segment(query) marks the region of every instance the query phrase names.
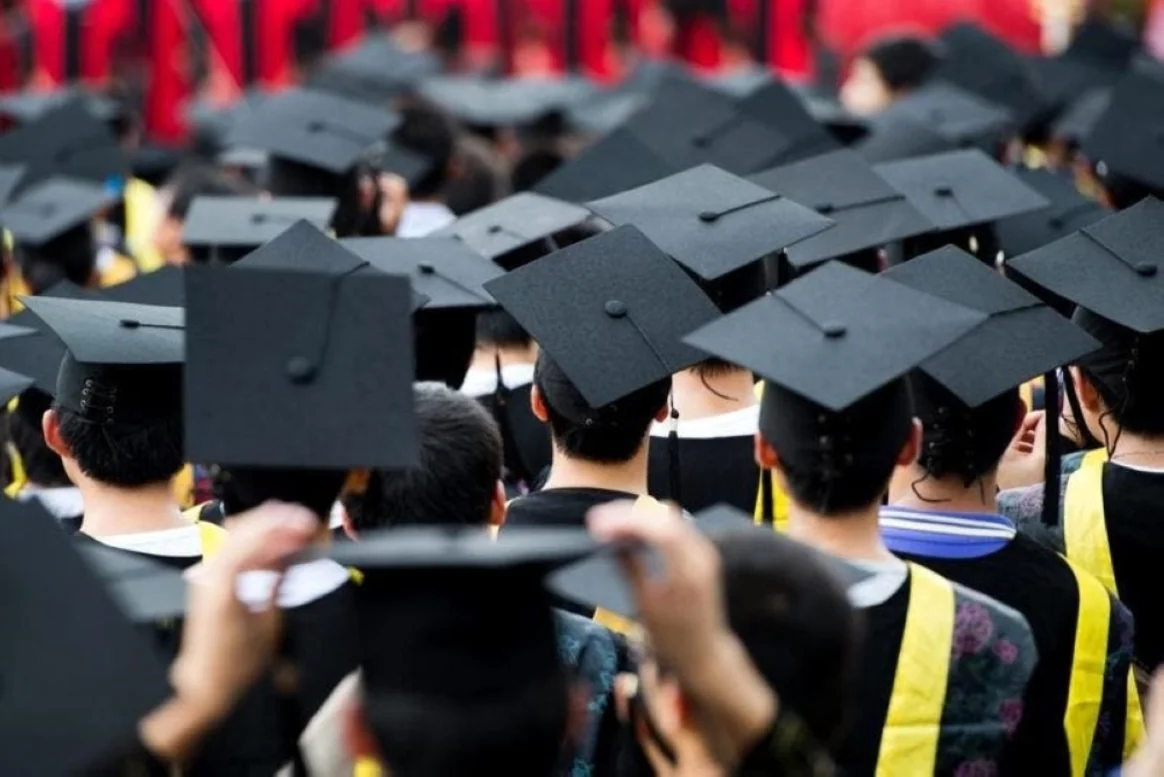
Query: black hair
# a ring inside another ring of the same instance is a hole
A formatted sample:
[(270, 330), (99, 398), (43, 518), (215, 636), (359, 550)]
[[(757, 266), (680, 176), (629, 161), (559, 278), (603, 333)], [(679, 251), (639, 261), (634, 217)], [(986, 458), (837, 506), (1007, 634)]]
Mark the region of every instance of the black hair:
[(778, 696), (782, 705), (796, 713), (809, 729), (818, 744), (835, 749), (846, 732), (847, 715), (855, 693), (861, 633), (858, 618), (847, 599), (846, 592), (810, 552), (771, 533), (747, 531), (721, 531), (711, 534), (721, 558), (728, 623), (740, 640), (756, 668)]
[(974, 408), (968, 407), (946, 388), (924, 373), (916, 372), (909, 378), (915, 413), (923, 425), (922, 446), (918, 462), (928, 476), (940, 479), (950, 476), (958, 476), (965, 487), (996, 470), (1014, 434), (1020, 398), (1017, 388), (1009, 390)]
[(394, 777), (438, 777), (442, 775), (457, 775), (461, 777), (489, 777), (502, 774), (512, 777), (541, 777), (553, 773), (560, 758), (568, 720), (569, 690), (566, 674), (558, 673), (537, 684), (518, 689), (502, 698), (489, 697), (474, 701), (443, 701), (426, 696), (414, 696), (390, 692), (364, 691), (364, 706), (369, 726), (385, 763)]
[(913, 90), (924, 84), (933, 74), (941, 60), (940, 49), (934, 44), (920, 37), (907, 35), (882, 39), (871, 45), (863, 54), (876, 67), (885, 83), (894, 92)]
[(415, 198), (432, 197), (443, 192), (449, 179), (450, 165), (456, 146), (454, 126), (447, 116), (437, 108), (418, 102), (414, 102), (400, 107), (402, 122), (393, 133), (393, 143), (418, 154), (431, 161), (432, 166), (429, 172), (410, 184), (410, 195)]
[(333, 504), (339, 497), (349, 473), (341, 470), (293, 469), (230, 466), (216, 469), (214, 476), (215, 497), (221, 501), (225, 514), (230, 516), (255, 508), (269, 500), (301, 505), (309, 510), (321, 521), (327, 521)]
[(173, 193), (167, 211), (169, 217), (180, 220), (185, 220), (194, 199), (200, 196), (243, 196), (257, 194), (256, 190), (245, 182), (211, 167), (198, 165), (190, 167), (177, 173), (173, 185)]
[(1077, 364), (1084, 377), (1094, 386), (1105, 404), (1108, 413), (1121, 430), (1149, 436), (1164, 436), (1164, 404), (1159, 400), (1164, 394), (1164, 333), (1140, 334), (1080, 308), (1072, 319), (1104, 344), (1100, 349), (1080, 359)]
[(564, 163), (565, 159), (561, 153), (549, 148), (534, 148), (523, 155), (515, 164), (510, 176), (511, 190), (516, 193), (530, 190), (543, 179)]
[(373, 472), (364, 493), (346, 496), (343, 503), (357, 531), (406, 525), (487, 524), (497, 483), (502, 475), (502, 443), (500, 433), (493, 419), (479, 402), (440, 383), (420, 383), (414, 389), (418, 445), (417, 464), (405, 469)]
[(20, 457), (28, 482), (43, 487), (66, 487), (72, 485), (66, 473), (60, 456), (49, 448), (44, 438), (42, 424), (43, 415), (52, 406), (52, 396), (36, 389), (29, 389), (21, 394), (15, 410), (8, 415), (8, 427), (9, 439)]
[(138, 487), (167, 482), (184, 467), (182, 421), (180, 413), (147, 421), (96, 423), (54, 402), (53, 409), (57, 414), (60, 436), (83, 473), (101, 483), (123, 488)]
[(843, 411), (833, 411), (798, 394), (771, 383), (766, 383), (761, 407), (760, 428), (765, 439), (777, 452), (791, 498), (821, 516), (839, 515), (874, 505), (885, 494), (899, 455), (911, 432), (913, 415), (908, 384), (900, 378), (867, 395)]
[(21, 270), (21, 274), (33, 295), (42, 293), (63, 280), (67, 280), (79, 286), (91, 285), (96, 267), (96, 244), (89, 225), (85, 224), (68, 230), (42, 245), (34, 247), (17, 242), (15, 253)]
[(527, 347), (532, 343), (532, 339), (528, 332), (521, 326), (513, 316), (501, 309), (484, 311), (478, 314), (476, 326), (476, 342), (480, 344), (502, 347)]
[(598, 463), (610, 464), (625, 463), (634, 457), (644, 444), (651, 425), (659, 411), (665, 407), (671, 387), (670, 377), (651, 384), (601, 408), (591, 409), (563, 371), (542, 351), (535, 366), (534, 383), (543, 398), (554, 443), (570, 457)]

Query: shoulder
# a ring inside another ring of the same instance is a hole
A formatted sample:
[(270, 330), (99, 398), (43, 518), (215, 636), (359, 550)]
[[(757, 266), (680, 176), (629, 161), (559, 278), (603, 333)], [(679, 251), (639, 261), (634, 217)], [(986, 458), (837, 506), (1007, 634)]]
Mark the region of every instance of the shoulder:
[(569, 665), (578, 665), (584, 655), (597, 653), (608, 654), (613, 662), (617, 655), (617, 646), (614, 636), (609, 630), (590, 619), (571, 613), (555, 609), (555, 623), (560, 655), (563, 661)]
[[(1043, 484), (1036, 485), (1000, 492), (996, 499), (998, 512), (1013, 521), (1020, 532), (1056, 552), (1063, 552), (1064, 544), (1060, 520), (1057, 526), (1047, 526), (1042, 519), (1044, 492)], [(1063, 486), (1064, 492), (1066, 487), (1066, 475)]]
[(967, 669), (972, 676), (981, 677), (985, 671), (999, 684), (1021, 689), (1026, 683), (1037, 662), (1038, 656), (1032, 631), (1025, 618), (1016, 610), (978, 592), (955, 584), (955, 620), (951, 657), (955, 670)]

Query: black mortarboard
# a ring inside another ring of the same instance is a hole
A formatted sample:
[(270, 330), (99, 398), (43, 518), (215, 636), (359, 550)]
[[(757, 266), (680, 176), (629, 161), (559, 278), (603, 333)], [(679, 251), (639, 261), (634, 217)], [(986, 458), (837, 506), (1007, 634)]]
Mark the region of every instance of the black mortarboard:
[(659, 179), (681, 171), (684, 167), (660, 156), (651, 146), (628, 129), (620, 128), (599, 139), (553, 171), (535, 186), (536, 192), (573, 202), (584, 202), (609, 196)]
[(589, 204), (594, 212), (615, 225), (632, 224), (682, 265), (703, 280), (711, 281), (761, 260), (829, 228), (833, 222), (814, 211), (769, 190), (710, 165), (703, 165), (655, 182)]
[(685, 168), (704, 163), (710, 163), (737, 174), (748, 174), (774, 165), (785, 159), (795, 158), (795, 143), (793, 138), (741, 111), (729, 97), (693, 82), (670, 79), (664, 82), (651, 101), (628, 119), (623, 126), (669, 163)]
[(565, 114), (569, 125), (582, 133), (601, 135), (612, 132), (649, 101), (649, 94), (636, 90), (620, 88), (612, 90), (597, 92), (589, 98), (567, 108)]
[(783, 154), (782, 162), (819, 155), (838, 147), (837, 142), (821, 124), (817, 122), (809, 112), (802, 99), (787, 85), (777, 79), (768, 79), (737, 102), (743, 113), (776, 129), (791, 141), (791, 148)]
[(84, 226), (99, 211), (115, 202), (116, 198), (102, 185), (87, 181), (62, 178), (53, 178), (41, 182), (25, 190), (0, 209), (0, 224), (9, 231), (17, 242), (35, 247), (43, 245), (75, 228)]
[(1008, 270), (1043, 288), (1127, 329), (1146, 334), (1164, 329), (1164, 210), (1164, 203), (1154, 198), (1148, 198), (1136, 205), (1083, 228), (1074, 234), (1007, 262)]
[(5, 500), (0, 506), (0, 573), (5, 581), (4, 635), (0, 659), (6, 686), (0, 706), (0, 773), (54, 775), (81, 773), (118, 755), (136, 739), (139, 721), (171, 694), (164, 667), (146, 637), (129, 622), (50, 516), (33, 502), (18, 503)]
[[(505, 268), (510, 269), (528, 260), (528, 252), (563, 232), (582, 225), (593, 217), (591, 212), (584, 207), (532, 192), (522, 192), (467, 214), (431, 235), (435, 237), (449, 236), (457, 238), (475, 252)], [(541, 255), (558, 246), (554, 245), (535, 251), (535, 255)]]
[(1000, 220), (993, 225), (1000, 249), (1006, 256), (1017, 256), (1039, 248), (1105, 217), (1108, 213), (1100, 204), (1080, 193), (1070, 178), (1044, 169), (1032, 169), (1018, 168), (1010, 172), (1049, 201), (1049, 206), (1040, 210)]
[[(41, 319), (26, 308), (7, 319), (8, 324), (34, 330), (35, 334), (24, 337), (0, 339), (0, 367), (33, 379), (35, 388), (50, 396), (56, 394), (56, 386), (62, 360), (66, 352), (64, 344)], [(42, 297), (60, 297), (68, 299), (98, 299), (102, 296), (98, 292), (76, 286), (68, 281), (61, 281), (40, 295)]]
[(418, 89), (421, 95), (469, 125), (480, 127), (515, 127), (533, 124), (548, 115), (569, 111), (572, 107), (584, 104), (595, 96), (596, 89), (590, 81), (578, 78), (554, 79), (525, 78), (513, 79), (495, 79), (472, 76), (443, 76), (426, 80)]
[(801, 95), (806, 109), (812, 118), (823, 127), (839, 142), (845, 146), (852, 146), (868, 135), (870, 130), (870, 123), (868, 119), (850, 112), (835, 95), (823, 95), (810, 91)]
[(38, 296), (23, 298), (25, 306), (64, 342), (67, 352), (61, 362), (54, 395), (58, 403), (94, 423), (134, 422), (177, 414), (181, 399), (181, 367), (184, 357), (184, 314), (181, 308), (96, 300)]
[(359, 45), (339, 51), (330, 55), (312, 69), (307, 78), (307, 85), (313, 88), (335, 93), (345, 97), (383, 105), (425, 78), (440, 73), (441, 67), (440, 60), (429, 52), (404, 51), (386, 35), (363, 40)]
[(1025, 128), (1045, 114), (1046, 110), (1034, 71), (1029, 61), (1003, 41), (974, 23), (964, 22), (947, 28), (941, 35), (944, 52), (934, 77), (949, 82), (994, 104), (1004, 107), (1011, 112), (1020, 127)]
[(887, 270), (885, 277), (917, 290), (986, 314), (989, 318), (941, 352), (922, 363), (920, 368), (970, 407), (975, 407), (1034, 377), (1071, 362), (1098, 347), (1098, 342), (1031, 294), (972, 256), (953, 246), (948, 246)]
[(328, 229), (336, 213), (337, 203), (335, 199), (318, 197), (282, 197), (266, 200), (250, 197), (200, 196), (194, 199), (187, 214), (182, 233), (182, 242), (191, 249), (198, 261), (215, 261), (230, 264), (284, 232), (292, 225), (300, 221), (307, 221), (322, 231)]
[[(551, 575), (548, 581), (550, 589), (566, 599), (588, 606), (602, 609), (624, 618), (633, 619), (638, 615), (631, 592), (623, 576), (617, 558), (607, 551), (579, 561)], [(755, 525), (752, 516), (726, 504), (721, 504), (699, 511), (694, 517), (695, 527), (712, 536), (727, 533), (753, 533), (757, 538), (764, 536), (763, 542), (774, 542), (768, 537), (775, 536), (777, 542), (785, 544), (791, 549), (808, 554), (821, 563), (842, 589), (847, 588), (869, 578), (873, 574), (831, 555), (822, 552), (777, 533), (773, 533), (770, 528)], [(647, 563), (651, 568), (659, 569), (663, 562), (649, 548), (630, 551), (649, 554)]]
[(885, 162), (939, 153), (956, 149), (960, 144), (938, 134), (937, 129), (921, 121), (899, 113), (886, 112), (875, 117), (869, 121), (867, 134), (854, 145), (854, 150), (870, 163)]
[(0, 163), (21, 164), (27, 169), (21, 186), (28, 186), (52, 176), (66, 176), (104, 184), (112, 180), (120, 181), (129, 172), (129, 163), (109, 128), (93, 116), (81, 100), (70, 100), (43, 115), (35, 121), (0, 135)]
[(555, 407), (560, 413), (588, 414), (701, 361), (700, 353), (680, 342), (681, 335), (719, 316), (719, 311), (690, 278), (640, 231), (626, 225), (577, 243), (486, 284), (486, 288), (536, 341), (573, 384), (590, 408)]
[(833, 221), (835, 226), (785, 249), (789, 260), (797, 268), (809, 267), (827, 260), (882, 246), (933, 229), (933, 224), (912, 205), (906, 197), (877, 174), (861, 156), (849, 150), (839, 150), (759, 173), (748, 178), (756, 184), (807, 206)]
[(184, 305), (184, 282), (183, 269), (177, 266), (166, 265), (150, 272), (140, 274), (129, 280), (102, 290), (102, 296), (113, 301), (150, 305), (156, 305), (180, 307)]
[(149, 623), (181, 617), (186, 613), (186, 585), (182, 574), (178, 570), (150, 560), (141, 554), (128, 552), (94, 543), (78, 542), (76, 546), (81, 555), (106, 587), (128, 618), (138, 623)]
[(1047, 207), (1048, 201), (978, 149), (969, 149), (880, 164), (874, 167), (875, 171), (908, 197), (911, 203), (942, 232), (984, 224)]
[(391, 274), (408, 276), (415, 290), (429, 299), (424, 309), (467, 308), (482, 308), (496, 306), (493, 298), (484, 288), (485, 283), (504, 274), (504, 270), (486, 259), (455, 237), (428, 237), (409, 239), (382, 237), (352, 238), (339, 241), (340, 245), (366, 261), (375, 269)]
[(832, 261), (821, 268), (687, 336), (684, 341), (712, 355), (747, 368), (762, 377), (831, 410), (841, 411), (926, 361), (985, 320), (985, 315), (913, 290), (889, 280)]
[(1091, 16), (1080, 25), (1066, 51), (1057, 56), (1048, 58), (1037, 57), (1031, 60), (1046, 101), (1052, 105), (1061, 106), (1070, 102), (1089, 89), (1112, 86), (1127, 70), (1140, 46), (1134, 34), (1118, 28), (1095, 16)]
[(1157, 191), (1164, 191), (1164, 80), (1149, 74), (1134, 71), (1127, 74), (1114, 88), (1107, 108), (1081, 145), (1082, 152), (1097, 166), (1101, 178), (1111, 172)]
[(1100, 86), (1089, 89), (1078, 95), (1076, 99), (1072, 100), (1051, 125), (1051, 136), (1072, 145), (1078, 145), (1085, 137), (1089, 136), (1110, 105), (1112, 90), (1109, 86)]
[(193, 130), (197, 147), (204, 153), (212, 153), (222, 149), (233, 127), (249, 115), (268, 97), (267, 93), (253, 89), (246, 92), (236, 100), (226, 105), (204, 100), (192, 103), (186, 110), (186, 117)]
[(0, 165), (0, 206), (4, 205), (15, 191), (20, 183), (25, 171), (24, 166), (13, 164)]
[[(190, 325), (186, 378), (186, 454), (193, 460), (226, 465), (333, 470), (367, 467), (393, 468), (412, 465), (415, 457), (415, 435), (412, 406), (411, 296), (406, 278), (370, 271), (343, 247), (319, 234), (311, 248), (320, 263), (338, 267), (346, 264), (355, 268), (348, 272), (275, 269), (239, 264), (229, 269), (200, 266), (187, 268), (187, 308)], [(260, 249), (274, 253), (302, 250), (304, 225), (298, 225)]]
[(46, 91), (27, 90), (0, 95), (0, 118), (7, 119), (19, 124), (25, 124), (38, 120), (47, 113), (72, 100), (78, 100), (86, 107), (92, 116), (102, 122), (111, 122), (123, 114), (122, 106), (116, 101), (105, 96), (69, 88)]
[(893, 103), (881, 116), (891, 121), (896, 116), (901, 116), (928, 128), (951, 145), (960, 148), (977, 147), (994, 155), (1016, 126), (1011, 111), (997, 104), (990, 102), (966, 90), (945, 82), (930, 82)]
[[(4, 367), (0, 367), (0, 404), (6, 404), (25, 390), (34, 385), (35, 377), (13, 371)], [(3, 322), (0, 326), (0, 356), (2, 356), (4, 344), (11, 340), (34, 340), (42, 336), (34, 329), (16, 326)], [(0, 366), (4, 360), (0, 359)]]
[(483, 698), (511, 695), (561, 675), (561, 666), (549, 593), (543, 583), (548, 572), (595, 552), (599, 546), (581, 529), (511, 529), (494, 540), (482, 529), (414, 528), (387, 530), (363, 535), (358, 543), (334, 543), (329, 552), (334, 561), (360, 569), (365, 578), (355, 592), (360, 621), (363, 685), (373, 709), (378, 694), (406, 694), (412, 697), (479, 701)]

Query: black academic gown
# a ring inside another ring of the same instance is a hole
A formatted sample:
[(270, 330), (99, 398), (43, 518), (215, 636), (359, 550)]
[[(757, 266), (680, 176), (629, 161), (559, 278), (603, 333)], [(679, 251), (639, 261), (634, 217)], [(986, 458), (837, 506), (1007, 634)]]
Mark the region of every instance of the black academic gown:
[[(698, 439), (692, 438), (679, 438), (676, 442), (678, 449), (678, 501), (685, 510), (694, 513), (719, 504), (728, 504), (749, 514), (755, 510), (760, 471), (754, 460), (754, 435)], [(650, 495), (661, 500), (674, 500), (671, 457), (671, 444), (667, 436), (651, 436), (648, 463)]]
[(534, 487), (540, 482), (551, 461), (552, 447), (548, 427), (533, 415), (530, 403), (531, 383), (512, 388), (506, 388), (503, 394), (493, 394), (477, 397), (497, 421), (503, 440), (506, 485), (515, 488), (522, 486), (529, 488)]

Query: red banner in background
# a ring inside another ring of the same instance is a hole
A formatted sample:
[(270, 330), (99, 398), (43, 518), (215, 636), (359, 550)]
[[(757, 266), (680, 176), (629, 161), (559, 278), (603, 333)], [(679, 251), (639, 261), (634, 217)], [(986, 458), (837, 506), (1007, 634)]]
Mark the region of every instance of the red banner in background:
[(61, 86), (75, 80), (93, 84), (104, 84), (111, 78), (117, 45), (131, 35), (135, 12), (132, 0), (93, 0), (89, 3), (68, 8), (59, 0), (25, 0), (24, 6), (31, 32), (34, 64), (31, 85), (41, 87)]

